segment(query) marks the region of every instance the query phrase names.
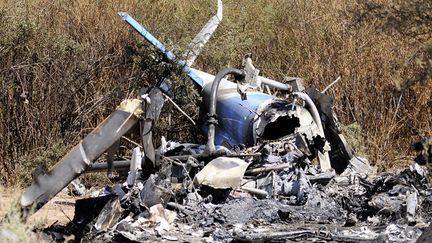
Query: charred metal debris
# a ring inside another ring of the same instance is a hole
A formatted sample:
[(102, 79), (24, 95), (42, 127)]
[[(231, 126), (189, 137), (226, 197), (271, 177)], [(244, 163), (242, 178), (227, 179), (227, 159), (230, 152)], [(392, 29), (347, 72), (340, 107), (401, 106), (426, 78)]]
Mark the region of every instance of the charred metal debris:
[[(203, 103), (199, 121), (195, 121), (207, 137), (207, 144), (182, 144), (153, 136), (152, 129), (160, 115), (162, 107), (171, 94), (169, 78), (158, 80), (156, 86), (143, 89), (137, 98), (123, 101), (113, 113), (75, 147), (49, 172), (39, 171), (33, 174), (33, 182), (21, 196), (21, 206), (25, 219), (71, 183), (77, 187), (74, 179), (84, 172), (107, 171), (109, 176), (120, 174), (126, 177), (124, 183), (104, 188), (90, 198), (77, 200), (74, 219), (66, 226), (54, 225), (44, 230), (46, 236), (61, 241), (72, 233), (77, 241), (126, 241), (139, 242), (148, 240), (187, 241), (288, 241), (293, 240), (366, 242), (399, 241), (415, 241), (431, 219), (432, 196), (425, 169), (417, 163), (397, 174), (374, 174), (367, 160), (355, 155), (341, 133), (340, 125), (333, 110), (333, 98), (314, 88), (305, 88), (302, 79), (289, 76), (281, 82), (262, 77), (254, 66), (250, 55), (245, 56), (240, 68), (225, 68), (214, 75), (190, 67), (222, 19), (222, 2), (218, 0), (218, 10), (192, 42), (183, 56), (178, 58), (127, 13), (118, 13), (122, 18), (153, 46), (164, 54), (168, 62), (177, 64), (201, 92)], [(135, 126), (139, 126), (141, 140), (128, 160), (114, 161), (114, 153), (118, 148), (120, 139)], [(106, 163), (94, 163), (105, 151), (107, 155)], [(278, 92), (279, 96), (267, 94), (262, 90), (269, 87)], [(159, 148), (154, 147), (155, 138), (162, 142)]]

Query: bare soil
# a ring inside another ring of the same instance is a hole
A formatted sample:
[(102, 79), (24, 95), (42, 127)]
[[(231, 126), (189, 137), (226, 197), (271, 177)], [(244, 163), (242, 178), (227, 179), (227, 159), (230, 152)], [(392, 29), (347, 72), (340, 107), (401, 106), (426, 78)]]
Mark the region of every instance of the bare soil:
[[(31, 225), (45, 227), (54, 224), (54, 223), (62, 225), (66, 224), (73, 219), (74, 215), (74, 210), (76, 197), (69, 196), (68, 194), (61, 192), (51, 200), (38, 211), (29, 218), (27, 223)], [(4, 191), (0, 193), (0, 218), (3, 218), (9, 210), (13, 207), (18, 205), (20, 192), (11, 191)]]

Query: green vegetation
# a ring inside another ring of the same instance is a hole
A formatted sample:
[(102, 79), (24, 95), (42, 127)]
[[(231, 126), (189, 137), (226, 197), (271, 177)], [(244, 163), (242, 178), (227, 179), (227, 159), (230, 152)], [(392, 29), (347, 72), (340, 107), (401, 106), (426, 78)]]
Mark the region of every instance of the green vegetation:
[(30, 155), (20, 157), (20, 165), (19, 169), (22, 171), (19, 171), (20, 177), (21, 182), (25, 184), (30, 184), (32, 178), (31, 172), (38, 166), (39, 166), (46, 171), (47, 168), (50, 168), (56, 164), (73, 146), (67, 146), (60, 142), (58, 142), (51, 145), (51, 147), (46, 150), (38, 151), (38, 154), (34, 153), (33, 155), (29, 154)]
[[(304, 1), (294, 0), (246, 0), (240, 1), (224, 0), (224, 21), (197, 61), (195, 67), (214, 73), (223, 67), (238, 66), (244, 53), (252, 52), (254, 61), (265, 76), (280, 80), (285, 75), (304, 77), (307, 86), (314, 85), (321, 90), (340, 75), (343, 79), (328, 92), (335, 97), (336, 110), (343, 125), (355, 123), (360, 127), (358, 138), (371, 161), (381, 168), (389, 169), (409, 164), (409, 144), (420, 137), (431, 133), (432, 129), (432, 70), (432, 41), (430, 27), (432, 23), (432, 2), (425, 0), (404, 1), (390, 0), (361, 0), (353, 1), (331, 0)], [(156, 55), (141, 38), (116, 16), (116, 11), (127, 11), (179, 55), (216, 9), (215, 0), (104, 1), (78, 0), (74, 1), (22, 0), (0, 0), (0, 171), (2, 184), (13, 184), (42, 160), (35, 158), (62, 141), (66, 147), (78, 141), (101, 121), (122, 99), (133, 96), (139, 88), (156, 82), (166, 68), (158, 59), (150, 59), (149, 55)], [(184, 125), (188, 122), (176, 118), (171, 125), (163, 123), (158, 132), (170, 139), (191, 139), (184, 135), (194, 130)], [(192, 115), (196, 117), (196, 106), (191, 105), (196, 95), (183, 87), (190, 81), (177, 79), (175, 100)], [(48, 167), (52, 162), (45, 162)]]
[(0, 214), (1, 218), (0, 223), (0, 242), (23, 242), (28, 243), (37, 241), (35, 234), (31, 234), (31, 230), (30, 226), (22, 222), (20, 210), (19, 205), (19, 195), (18, 191), (13, 192), (9, 190), (5, 189), (0, 186), (0, 194), (3, 198), (0, 202)]

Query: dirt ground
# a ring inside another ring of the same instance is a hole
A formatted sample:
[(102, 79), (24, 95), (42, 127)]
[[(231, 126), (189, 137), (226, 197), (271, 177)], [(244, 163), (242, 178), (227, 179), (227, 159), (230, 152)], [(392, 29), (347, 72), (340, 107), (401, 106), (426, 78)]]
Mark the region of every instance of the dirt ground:
[[(74, 212), (75, 200), (79, 198), (70, 196), (63, 192), (61, 192), (51, 200), (38, 211), (29, 218), (27, 223), (30, 225), (37, 226), (45, 227), (56, 223), (61, 225), (66, 224), (74, 218)], [(2, 190), (0, 193), (0, 218), (3, 218), (6, 214), (19, 201), (20, 192), (11, 190)]]

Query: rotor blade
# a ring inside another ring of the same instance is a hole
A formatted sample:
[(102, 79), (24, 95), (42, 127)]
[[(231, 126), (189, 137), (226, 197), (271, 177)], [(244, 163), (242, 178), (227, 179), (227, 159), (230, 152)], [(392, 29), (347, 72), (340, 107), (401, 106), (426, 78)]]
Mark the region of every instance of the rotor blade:
[(212, 16), (206, 24), (202, 29), (195, 37), (189, 45), (185, 52), (184, 52), (183, 56), (186, 60), (186, 65), (191, 66), (200, 53), (204, 46), (208, 41), (215, 31), (222, 20), (223, 16), (223, 9), (221, 0), (217, 0), (217, 11), (216, 15)]
[(182, 67), (183, 72), (189, 76), (194, 82), (196, 84), (202, 88), (204, 84), (203, 80), (187, 65), (185, 61), (177, 58), (174, 53), (173, 53), (166, 48), (164, 44), (163, 44), (148, 31), (140, 24), (134, 19), (125, 12), (118, 12), (119, 16), (126, 22), (151, 44), (159, 50), (165, 55), (167, 59), (174, 62)]

